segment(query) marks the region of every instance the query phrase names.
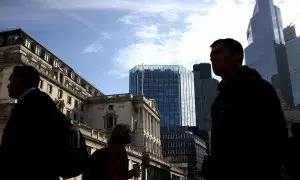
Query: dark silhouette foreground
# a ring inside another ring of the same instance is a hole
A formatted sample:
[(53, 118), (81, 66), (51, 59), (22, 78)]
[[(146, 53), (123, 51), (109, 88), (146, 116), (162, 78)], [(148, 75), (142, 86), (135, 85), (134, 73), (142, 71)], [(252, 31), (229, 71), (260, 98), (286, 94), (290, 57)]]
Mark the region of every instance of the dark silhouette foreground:
[(8, 86), (9, 97), (19, 100), (12, 111), (4, 130), (0, 150), (0, 180), (15, 180), (24, 179), (37, 180), (41, 179), (46, 180), (58, 180), (59, 176), (64, 178), (68, 178), (76, 176), (82, 173), (86, 165), (88, 158), (87, 150), (83, 136), (67, 119), (57, 108), (50, 96), (38, 89), (38, 85), (40, 80), (39, 74), (36, 69), (30, 66), (16, 66), (13, 71), (10, 77), (10, 82)]
[(284, 116), (279, 99), (276, 92), (270, 83), (262, 79), (258, 72), (246, 66), (242, 66), (243, 54), (243, 49), (240, 43), (232, 39), (223, 39), (217, 41), (212, 44), (211, 58), (213, 70), (215, 74), (221, 76), (222, 80), (218, 86), (219, 93), (211, 109), (212, 121), (211, 144), (211, 155), (205, 158), (202, 172), (202, 176), (209, 180), (281, 180), (281, 170), (283, 164), (288, 135)]
[(131, 142), (131, 132), (129, 126), (124, 124), (117, 124), (113, 130), (110, 138), (108, 142), (108, 147), (106, 148), (100, 149), (93, 153), (90, 158), (90, 162), (87, 169), (83, 175), (83, 180), (123, 180), (130, 179), (139, 174), (139, 169), (133, 169), (128, 172), (128, 168), (129, 163), (125, 147)]

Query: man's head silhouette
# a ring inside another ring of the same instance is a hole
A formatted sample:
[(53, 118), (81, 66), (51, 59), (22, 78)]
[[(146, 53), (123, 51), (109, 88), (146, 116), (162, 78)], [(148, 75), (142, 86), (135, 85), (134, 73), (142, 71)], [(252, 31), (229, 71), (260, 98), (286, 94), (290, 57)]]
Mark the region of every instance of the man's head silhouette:
[(233, 39), (229, 38), (225, 39), (220, 39), (215, 41), (210, 47), (211, 47), (211, 51), (210, 58), (212, 63), (212, 67), (215, 74), (224, 78), (237, 70), (242, 64), (244, 56), (244, 53), (242, 45), (237, 41)]
[(9, 78), (9, 82), (10, 81), (7, 87), (8, 89), (9, 97), (16, 99), (17, 99), (28, 89), (34, 87), (38, 87), (38, 85), (40, 81), (40, 76), (38, 72), (34, 67), (30, 66), (15, 66), (12, 73)]

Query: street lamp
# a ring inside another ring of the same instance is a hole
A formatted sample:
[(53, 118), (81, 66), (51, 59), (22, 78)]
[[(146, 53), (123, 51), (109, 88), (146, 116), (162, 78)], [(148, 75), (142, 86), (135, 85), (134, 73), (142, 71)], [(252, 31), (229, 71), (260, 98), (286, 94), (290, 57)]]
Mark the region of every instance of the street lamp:
[(151, 174), (149, 173), (147, 173), (146, 172), (148, 168), (149, 166), (150, 168), (150, 153), (148, 151), (144, 151), (142, 154), (142, 177), (144, 178), (146, 177), (146, 173), (147, 174), (147, 179), (150, 179), (149, 175)]

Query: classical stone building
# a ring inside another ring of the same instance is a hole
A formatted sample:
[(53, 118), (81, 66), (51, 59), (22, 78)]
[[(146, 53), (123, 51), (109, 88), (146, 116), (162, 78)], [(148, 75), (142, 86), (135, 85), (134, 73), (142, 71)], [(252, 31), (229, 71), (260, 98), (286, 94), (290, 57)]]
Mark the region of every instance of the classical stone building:
[[(107, 142), (107, 131), (101, 132), (105, 128), (98, 125), (97, 130), (87, 126), (90, 122), (90, 116), (89, 114), (91, 107), (97, 107), (97, 102), (103, 95), (103, 93), (82, 77), (54, 54), (21, 29), (8, 31), (0, 32), (0, 139), (11, 110), (16, 101), (8, 97), (7, 86), (9, 82), (9, 77), (14, 67), (18, 65), (30, 65), (35, 67), (39, 72), (41, 76), (41, 81), (39, 85), (40, 89), (48, 94), (57, 103), (57, 107), (69, 118), (71, 119), (74, 125), (78, 126), (86, 139), (89, 153), (92, 154), (95, 150), (105, 147)], [(154, 151), (148, 155), (149, 161), (149, 169), (156, 169), (148, 172), (147, 176), (142, 179), (165, 179), (159, 174), (164, 174), (173, 179), (186, 180), (186, 172), (177, 168), (173, 167), (159, 155), (154, 155)], [(136, 98), (134, 98), (135, 105), (133, 111), (140, 112), (139, 116), (147, 117), (149, 120), (152, 114), (155, 120), (144, 121), (146, 122), (159, 123), (159, 116), (154, 104), (151, 100), (147, 100), (141, 97), (140, 101)], [(141, 141), (148, 142), (148, 149), (160, 149), (159, 130), (149, 129), (153, 126), (149, 126), (145, 124), (146, 129), (142, 130), (137, 128), (137, 132), (146, 134), (146, 141), (141, 137)], [(137, 148), (128, 145), (127, 150), (129, 161), (129, 168), (132, 168), (132, 165), (137, 163), (141, 164), (145, 151), (140, 151), (142, 146), (137, 146)], [(104, 122), (103, 117), (99, 117), (99, 123)], [(125, 119), (119, 122), (127, 123), (126, 118), (118, 118)], [(80, 180), (81, 176), (71, 179), (76, 180)], [(108, 112), (106, 120), (110, 117)], [(140, 142), (136, 137), (135, 142)], [(135, 120), (141, 119), (135, 116)], [(126, 115), (125, 111), (121, 116)], [(43, 136), (41, 133), (36, 136)], [(142, 178), (137, 178), (133, 180), (138, 180)], [(118, 119), (117, 115), (113, 117)], [(106, 128), (108, 131), (108, 122)], [(128, 113), (131, 111), (126, 111)]]
[[(91, 154), (97, 150), (102, 148), (106, 146), (107, 144), (107, 134), (97, 130), (91, 128), (76, 121), (72, 121), (74, 125), (79, 127), (86, 140), (86, 143), (88, 147), (88, 152)], [(187, 180), (186, 175), (188, 174), (184, 170), (173, 167), (167, 162), (157, 157), (150, 154), (149, 158), (150, 162), (149, 163), (152, 168), (152, 169), (158, 169), (163, 172), (167, 173), (170, 178), (169, 180)], [(136, 148), (130, 145), (125, 148), (127, 149), (126, 150), (128, 155), (129, 163), (129, 169), (132, 169), (134, 164), (138, 164), (137, 163), (141, 164), (142, 162), (143, 157), (143, 153)], [(155, 171), (150, 171), (148, 175), (144, 178), (140, 177), (141, 178), (133, 178), (133, 180), (149, 180), (149, 179), (153, 180), (162, 179), (160, 180), (165, 180), (165, 178), (155, 178), (156, 173), (157, 175), (157, 170), (156, 171), (154, 170)], [(68, 179), (71, 180), (81, 180), (81, 176), (77, 176), (79, 177)]]
[(41, 80), (39, 86), (41, 90), (49, 94), (57, 104), (60, 110), (70, 118), (85, 123), (85, 108), (84, 99), (97, 95), (102, 95), (103, 93), (96, 88), (55, 55), (21, 29), (18, 29), (4, 32), (0, 32), (0, 102), (13, 102), (8, 96), (7, 86), (9, 81), (9, 77), (14, 67), (18, 65), (30, 65), (35, 67), (41, 74)]
[(137, 147), (140, 151), (144, 152), (148, 152), (159, 157), (162, 157), (161, 149), (160, 134), (160, 116), (156, 104), (154, 100), (148, 99), (142, 96), (135, 96), (131, 94), (116, 94), (114, 95), (105, 95), (93, 97), (87, 99), (87, 125), (93, 128), (109, 133), (115, 125), (121, 123), (125, 124), (129, 124), (134, 133), (132, 143), (133, 146)]

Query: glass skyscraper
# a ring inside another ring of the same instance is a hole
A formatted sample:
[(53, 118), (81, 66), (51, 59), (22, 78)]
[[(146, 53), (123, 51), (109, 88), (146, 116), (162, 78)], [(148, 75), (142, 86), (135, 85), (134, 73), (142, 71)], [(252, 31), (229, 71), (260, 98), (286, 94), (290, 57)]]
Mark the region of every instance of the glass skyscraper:
[(148, 98), (155, 99), (157, 103), (161, 116), (161, 126), (167, 127), (176, 126), (196, 126), (195, 108), (194, 87), (194, 80), (193, 73), (182, 66), (176, 65), (138, 65), (130, 70), (129, 85), (129, 91), (135, 95), (143, 95)]
[(218, 80), (212, 78), (211, 68), (211, 64), (209, 63), (201, 63), (199, 64), (195, 64), (193, 67), (194, 78), (195, 96), (196, 121), (196, 125), (202, 130), (206, 131), (210, 131), (211, 127), (211, 106), (217, 96), (217, 90)]
[(286, 48), (287, 50), (289, 67), (291, 79), (293, 93), (294, 103), (296, 106), (300, 106), (300, 52), (299, 54), (300, 48), (300, 37), (297, 37), (296, 34), (295, 26), (289, 26), (284, 29), (284, 35), (286, 42)]
[(287, 105), (292, 106), (294, 105), (288, 64), (284, 38), (283, 31), (283, 27), (282, 23), (281, 12), (279, 8), (273, 4), (273, 0), (256, 0), (256, 3), (254, 11), (248, 27), (247, 33), (248, 45), (245, 49), (246, 64), (250, 67), (254, 68), (261, 74), (263, 78), (272, 83), (278, 93), (283, 99)]

